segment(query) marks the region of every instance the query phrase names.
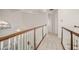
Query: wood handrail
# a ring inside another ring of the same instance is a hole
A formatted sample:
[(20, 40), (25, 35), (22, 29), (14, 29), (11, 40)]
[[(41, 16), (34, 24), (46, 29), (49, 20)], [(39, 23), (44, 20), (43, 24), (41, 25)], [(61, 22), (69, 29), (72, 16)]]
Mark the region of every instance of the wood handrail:
[(72, 32), (72, 34), (76, 34), (74, 35), (79, 36), (79, 33), (77, 33), (64, 27), (61, 28), (64, 29), (70, 32)]
[(62, 31), (61, 35), (62, 33), (61, 39), (61, 43), (64, 49), (65, 49), (64, 45), (63, 44), (63, 29), (64, 29), (70, 32), (71, 38), (71, 50), (73, 50), (73, 45), (74, 47), (73, 42), (73, 34), (79, 37), (79, 33), (77, 33), (71, 30), (64, 27), (62, 27)]
[(75, 28), (79, 28), (79, 26), (75, 25), (74, 26)]
[(0, 36), (0, 41), (3, 41), (16, 36), (24, 33), (32, 30), (40, 28), (46, 26), (47, 24), (39, 26), (33, 28), (22, 31), (18, 32), (8, 35), (1, 37)]

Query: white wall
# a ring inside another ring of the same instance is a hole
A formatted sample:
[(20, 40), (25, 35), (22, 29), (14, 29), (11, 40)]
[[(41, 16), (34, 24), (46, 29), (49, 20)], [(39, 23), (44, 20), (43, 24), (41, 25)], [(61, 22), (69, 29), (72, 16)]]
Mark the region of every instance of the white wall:
[(48, 24), (48, 32), (54, 33), (53, 32), (52, 20), (51, 17), (52, 19), (52, 14), (48, 14), (48, 19), (49, 17)]
[(48, 21), (47, 14), (43, 13), (39, 14), (31, 14), (27, 13), (29, 14), (23, 14), (23, 21), (26, 26), (26, 28), (37, 26), (44, 25), (42, 24), (47, 24), (47, 19)]
[(36, 26), (46, 24), (48, 19), (47, 16), (47, 14), (45, 13), (36, 14), (32, 13), (34, 14), (28, 13), (26, 13), (15, 10), (0, 10), (0, 19), (3, 20), (4, 20), (11, 24), (11, 29), (8, 29), (0, 30), (0, 35), (9, 34), (16, 31), (17, 29), (21, 29), (22, 30), (30, 28)]
[(0, 31), (1, 32), (3, 33), (0, 33), (0, 35), (9, 34), (16, 31), (17, 28), (22, 28), (24, 24), (23, 25), (22, 17), (22, 13), (14, 12), (16, 11), (4, 10), (0, 10), (1, 13), (0, 16), (1, 19), (0, 20), (2, 20), (7, 21), (10, 25), (11, 23), (11, 29), (7, 29), (1, 30)]
[(61, 27), (63, 26), (67, 26), (65, 27), (69, 26), (72, 27), (75, 25), (79, 25), (79, 10), (77, 9), (59, 9), (58, 12), (58, 37), (61, 38)]

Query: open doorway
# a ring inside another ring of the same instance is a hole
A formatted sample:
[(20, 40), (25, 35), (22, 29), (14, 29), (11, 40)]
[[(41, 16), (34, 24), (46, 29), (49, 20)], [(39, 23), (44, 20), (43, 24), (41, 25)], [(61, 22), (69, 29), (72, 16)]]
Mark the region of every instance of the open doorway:
[(48, 22), (49, 24), (48, 28), (48, 32), (58, 35), (58, 10), (56, 9), (52, 10), (50, 10), (48, 14), (48, 18), (49, 18)]

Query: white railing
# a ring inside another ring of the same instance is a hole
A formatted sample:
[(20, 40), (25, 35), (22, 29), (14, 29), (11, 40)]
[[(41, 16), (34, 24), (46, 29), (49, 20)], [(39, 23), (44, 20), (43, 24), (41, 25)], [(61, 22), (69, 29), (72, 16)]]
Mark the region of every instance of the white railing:
[(45, 25), (39, 26), (29, 29), (15, 33), (2, 37), (0, 37), (0, 50), (36, 50), (39, 46), (41, 42), (44, 38), (45, 37), (47, 32), (47, 28), (46, 23)]

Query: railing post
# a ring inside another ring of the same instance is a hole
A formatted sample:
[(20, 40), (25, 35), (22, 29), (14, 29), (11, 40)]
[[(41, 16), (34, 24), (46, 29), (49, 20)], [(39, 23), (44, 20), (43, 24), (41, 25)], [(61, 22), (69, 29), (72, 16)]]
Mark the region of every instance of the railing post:
[(71, 50), (73, 50), (73, 36), (72, 32), (70, 32), (71, 34)]
[(36, 50), (36, 28), (34, 28), (34, 50)]
[(63, 41), (63, 28), (62, 26), (61, 35), (61, 44)]
[(61, 44), (64, 50), (65, 50), (63, 43), (63, 28), (62, 26), (61, 35)]

